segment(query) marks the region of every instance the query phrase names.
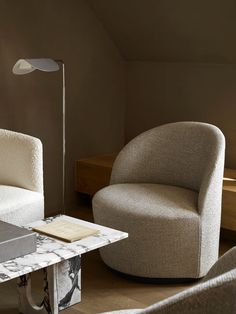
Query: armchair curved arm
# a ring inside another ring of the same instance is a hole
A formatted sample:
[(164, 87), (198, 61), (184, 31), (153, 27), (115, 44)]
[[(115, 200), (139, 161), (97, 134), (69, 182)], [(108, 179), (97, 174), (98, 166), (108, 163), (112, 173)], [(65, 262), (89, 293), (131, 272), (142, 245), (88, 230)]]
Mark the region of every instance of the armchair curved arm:
[(234, 247), (224, 254), (214, 265), (203, 280), (199, 283), (192, 287), (174, 295), (164, 300), (158, 302), (143, 309), (123, 310), (104, 313), (105, 314), (180, 314), (197, 314), (201, 313), (214, 314), (219, 314), (224, 313), (228, 314), (235, 313), (236, 305), (236, 300), (235, 296), (236, 290), (236, 247)]
[[(201, 246), (201, 258), (199, 262), (202, 273), (198, 276), (206, 275), (204, 274), (208, 271), (218, 258), (219, 238), (221, 219), (221, 205), (222, 193), (223, 177), (224, 167), (225, 145), (225, 139), (223, 133), (218, 129), (218, 135), (213, 143), (209, 143), (209, 145), (213, 145), (215, 149), (211, 149), (212, 155), (209, 159), (209, 163), (206, 167), (199, 193), (198, 202), (198, 208), (200, 216), (200, 241), (205, 244)], [(208, 249), (215, 246), (216, 250), (210, 250)]]
[(34, 137), (19, 133), (7, 130), (0, 129), (0, 184), (14, 186), (22, 188), (41, 193), (43, 193), (43, 167), (42, 144), (40, 140)]
[(236, 247), (234, 247), (226, 252), (213, 266), (208, 273), (200, 283), (193, 287), (148, 307), (140, 312), (140, 314), (155, 314), (160, 313), (166, 314), (203, 313), (234, 313), (236, 308), (236, 301), (235, 297), (236, 289)]
[(208, 282), (200, 283), (193, 287), (148, 307), (140, 312), (140, 314), (189, 314), (208, 313), (206, 314), (234, 313), (236, 308), (236, 301), (235, 297), (236, 289), (236, 270), (234, 269), (222, 275), (207, 281)]
[(236, 246), (227, 251), (223, 256), (221, 256), (218, 260), (212, 267), (207, 274), (203, 279), (202, 282), (204, 282), (211, 279), (221, 275), (236, 268)]
[(212, 155), (209, 159), (209, 164), (207, 164), (203, 178), (200, 188), (198, 202), (199, 213), (204, 215), (206, 211), (216, 210), (215, 207), (216, 205), (219, 209), (221, 202), (222, 191), (223, 177), (224, 168), (225, 148), (225, 139), (223, 133), (218, 129), (219, 136), (215, 137), (215, 141), (208, 144), (213, 146), (215, 149), (210, 149)]

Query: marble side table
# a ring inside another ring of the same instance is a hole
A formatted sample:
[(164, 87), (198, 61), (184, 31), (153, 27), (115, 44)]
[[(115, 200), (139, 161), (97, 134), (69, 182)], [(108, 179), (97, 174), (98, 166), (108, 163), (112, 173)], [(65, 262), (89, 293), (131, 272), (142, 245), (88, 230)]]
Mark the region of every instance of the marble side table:
[[(46, 236), (37, 234), (37, 252), (4, 262), (0, 264), (0, 283), (8, 281), (17, 277), (17, 286), (19, 297), (19, 312), (25, 314), (58, 314), (59, 311), (80, 302), (81, 298), (81, 254), (88, 252), (128, 237), (127, 233), (63, 215), (61, 215), (32, 223), (26, 226), (29, 230), (33, 227), (42, 225), (57, 220), (63, 219), (89, 227), (99, 229), (100, 233), (72, 243), (68, 243)], [(40, 305), (36, 305), (31, 294), (31, 273), (39, 269), (43, 269), (44, 279), (44, 297)]]

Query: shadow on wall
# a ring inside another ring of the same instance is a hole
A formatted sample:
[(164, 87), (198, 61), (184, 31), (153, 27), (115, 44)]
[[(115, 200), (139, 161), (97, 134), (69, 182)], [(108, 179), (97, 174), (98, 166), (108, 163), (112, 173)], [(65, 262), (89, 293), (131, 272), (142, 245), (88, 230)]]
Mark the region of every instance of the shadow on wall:
[(3, 0), (0, 4), (0, 18), (1, 22), (0, 35), (0, 53), (2, 64), (0, 71), (1, 107), (0, 123), (2, 128), (6, 128), (36, 136), (42, 140), (44, 147), (44, 168), (46, 215), (54, 212), (61, 208), (62, 182), (62, 101), (61, 73), (43, 73), (37, 72), (20, 77), (14, 76), (11, 72), (12, 67), (18, 58), (28, 58), (49, 57), (57, 59), (63, 59), (66, 65), (67, 93), (66, 101), (67, 109), (67, 125), (66, 134), (67, 154), (66, 167), (67, 171), (66, 202), (68, 207), (77, 209), (77, 201), (74, 189), (74, 168), (75, 160), (83, 156), (119, 150), (124, 141), (124, 95), (123, 64), (119, 53), (100, 23), (87, 5), (86, 1), (80, 0), (71, 0), (70, 5), (64, 0), (41, 1), (39, 6), (37, 0), (24, 0), (19, 3), (11, 0)]
[(219, 127), (223, 132), (226, 138), (226, 165), (233, 168), (236, 167), (236, 126), (235, 122), (236, 108), (236, 65), (232, 64), (219, 64), (175, 63), (140, 62), (129, 62), (127, 65), (127, 80), (128, 84), (127, 89), (128, 93), (127, 97), (128, 101), (126, 120), (126, 142), (135, 136), (145, 130), (161, 124), (178, 121), (197, 121), (211, 123)]

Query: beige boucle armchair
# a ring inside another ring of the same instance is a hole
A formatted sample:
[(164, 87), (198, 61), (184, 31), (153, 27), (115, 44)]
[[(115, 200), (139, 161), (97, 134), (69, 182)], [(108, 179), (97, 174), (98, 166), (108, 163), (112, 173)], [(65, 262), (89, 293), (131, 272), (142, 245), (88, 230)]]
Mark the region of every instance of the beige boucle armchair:
[(213, 125), (195, 122), (177, 122), (154, 128), (138, 136), (125, 146), (119, 154), (114, 164), (110, 185), (96, 193), (93, 199), (93, 210), (95, 222), (110, 227), (119, 229), (129, 233), (129, 238), (110, 247), (100, 249), (101, 257), (108, 266), (120, 272), (135, 276), (149, 278), (196, 278), (203, 277), (218, 258), (219, 238), (221, 215), (221, 202), (225, 147), (225, 140), (221, 131)]
[(18, 225), (23, 225), (44, 218), (44, 204), (43, 181), (43, 159), (42, 144), (40, 140), (34, 137), (27, 135), (7, 130), (0, 129), (0, 220)]

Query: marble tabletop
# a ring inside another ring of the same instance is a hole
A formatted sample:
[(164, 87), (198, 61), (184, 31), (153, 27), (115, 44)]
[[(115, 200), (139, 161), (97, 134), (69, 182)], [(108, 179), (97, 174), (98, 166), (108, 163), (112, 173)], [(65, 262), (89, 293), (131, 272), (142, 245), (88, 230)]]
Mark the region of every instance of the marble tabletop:
[(67, 220), (71, 222), (80, 224), (101, 231), (97, 234), (93, 235), (72, 243), (67, 243), (41, 234), (37, 234), (37, 252), (30, 254), (7, 261), (0, 264), (0, 283), (10, 280), (34, 271), (44, 268), (62, 261), (104, 246), (123, 239), (127, 238), (128, 234), (124, 232), (102, 226), (64, 215), (59, 215), (61, 216), (52, 217), (26, 225), (26, 227), (30, 229), (33, 227), (43, 225), (56, 220)]

